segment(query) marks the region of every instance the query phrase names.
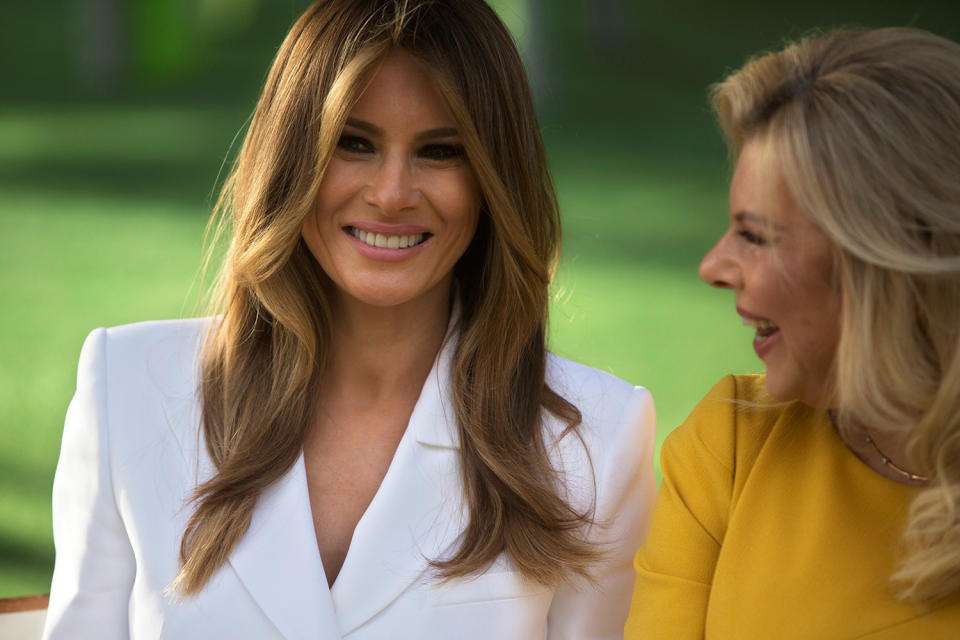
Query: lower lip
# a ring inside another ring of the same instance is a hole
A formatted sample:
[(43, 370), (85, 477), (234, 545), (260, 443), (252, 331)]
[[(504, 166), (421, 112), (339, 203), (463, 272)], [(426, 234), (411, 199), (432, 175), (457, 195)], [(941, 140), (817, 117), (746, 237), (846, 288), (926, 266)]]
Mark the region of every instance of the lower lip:
[(385, 262), (398, 262), (412, 257), (420, 253), (423, 249), (434, 237), (431, 236), (419, 244), (409, 248), (401, 249), (382, 248), (369, 245), (360, 240), (348, 231), (344, 231), (348, 238), (362, 255), (370, 259)]
[(780, 339), (781, 333), (779, 329), (776, 332), (768, 336), (762, 337), (754, 337), (753, 346), (757, 355), (762, 360), (776, 344)]

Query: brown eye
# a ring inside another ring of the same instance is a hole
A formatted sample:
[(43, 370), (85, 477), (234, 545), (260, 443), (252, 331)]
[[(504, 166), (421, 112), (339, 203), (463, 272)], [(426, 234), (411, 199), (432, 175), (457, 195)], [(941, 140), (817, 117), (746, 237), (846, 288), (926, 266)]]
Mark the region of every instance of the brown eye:
[(451, 144), (430, 144), (421, 148), (418, 154), (421, 157), (431, 160), (443, 161), (461, 158), (464, 154), (464, 150), (462, 146)]
[(363, 137), (351, 135), (343, 135), (338, 139), (337, 147), (345, 151), (358, 154), (371, 153), (374, 151), (373, 145)]

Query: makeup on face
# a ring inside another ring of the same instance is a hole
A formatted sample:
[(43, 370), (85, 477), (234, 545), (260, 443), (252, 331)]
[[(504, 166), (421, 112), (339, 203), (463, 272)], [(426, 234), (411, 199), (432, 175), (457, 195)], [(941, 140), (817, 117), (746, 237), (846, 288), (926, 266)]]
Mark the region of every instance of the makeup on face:
[(734, 292), (736, 310), (745, 325), (754, 328), (753, 348), (766, 367), (768, 393), (781, 400), (798, 399), (815, 406), (826, 406), (831, 396), (832, 369), (840, 334), (841, 294), (834, 277), (832, 245), (828, 239), (796, 201), (783, 177), (777, 158), (777, 147), (764, 140), (750, 140), (742, 149), (730, 187), (730, 227), (699, 265), (701, 278), (713, 286), (730, 289)]
[(410, 54), (398, 48), (386, 55), (349, 115), (320, 185), (315, 212), (305, 220), (301, 232), (309, 248), (344, 298), (379, 307), (413, 303), (424, 295), (448, 295), (454, 266), (470, 244), (478, 222), (481, 197), (479, 187), (467, 158), (453, 117), (425, 68)]

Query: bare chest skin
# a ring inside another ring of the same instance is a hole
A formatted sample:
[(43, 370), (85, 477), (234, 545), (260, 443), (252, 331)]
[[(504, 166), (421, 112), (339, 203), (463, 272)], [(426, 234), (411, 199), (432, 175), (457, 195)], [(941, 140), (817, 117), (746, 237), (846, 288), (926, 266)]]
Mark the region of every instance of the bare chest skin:
[(378, 307), (362, 304), (354, 297), (345, 294), (334, 299), (329, 355), (316, 399), (316, 409), (304, 439), (303, 448), (308, 491), (317, 544), (329, 587), (334, 585), (347, 557), (355, 529), (381, 486), (442, 343), (448, 324), (452, 275), (447, 274), (446, 280), (408, 304)]
[(355, 528), (381, 485), (407, 424), (417, 397), (415, 393), (412, 397), (391, 398), (371, 406), (355, 401), (333, 400), (322, 405), (304, 445), (306, 475), (317, 544), (329, 586), (333, 585), (345, 560)]

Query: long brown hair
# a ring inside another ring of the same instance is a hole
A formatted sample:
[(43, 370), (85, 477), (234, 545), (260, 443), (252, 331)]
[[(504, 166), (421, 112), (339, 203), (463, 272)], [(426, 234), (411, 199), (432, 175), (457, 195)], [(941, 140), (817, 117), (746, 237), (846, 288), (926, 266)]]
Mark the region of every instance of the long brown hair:
[(480, 572), (504, 551), (527, 577), (552, 586), (574, 574), (586, 575), (598, 552), (582, 538), (590, 514), (578, 512), (561, 497), (558, 474), (551, 466), (542, 427), (542, 411), (550, 411), (574, 429), (581, 419), (577, 409), (545, 384), (548, 289), (561, 240), (557, 205), (523, 67), (509, 33), (483, 0), (319, 0), (293, 26), (276, 56), (237, 161), (218, 200), (219, 233), (232, 234), (219, 279), (215, 312), (221, 314), (206, 343), (202, 366), (202, 433), (217, 474), (196, 488), (195, 507), (180, 544), (182, 567), (173, 586), (185, 595), (199, 592), (246, 532), (260, 492), (287, 472), (299, 456), (323, 375), (330, 337), (329, 293), (331, 284), (299, 236), (302, 222), (314, 207), (318, 187), (347, 116), (377, 63), (391, 48), (400, 47), (423, 62), (449, 106), (484, 196), (477, 235), (454, 269), (462, 306), (453, 370), (453, 394), (461, 444), (461, 469), (470, 516), (459, 547), (451, 557), (431, 559), (440, 579)]
[(893, 578), (903, 598), (917, 601), (934, 599), (960, 590), (960, 179), (960, 44), (916, 29), (893, 28), (864, 31), (837, 31), (791, 44), (785, 50), (756, 58), (714, 88), (714, 105), (735, 155), (747, 140), (762, 136), (778, 150), (785, 178), (795, 196), (834, 244), (842, 294), (842, 330), (835, 366), (840, 428), (861, 425), (909, 434), (907, 453), (913, 468), (932, 479), (913, 500), (903, 536), (905, 555)]

